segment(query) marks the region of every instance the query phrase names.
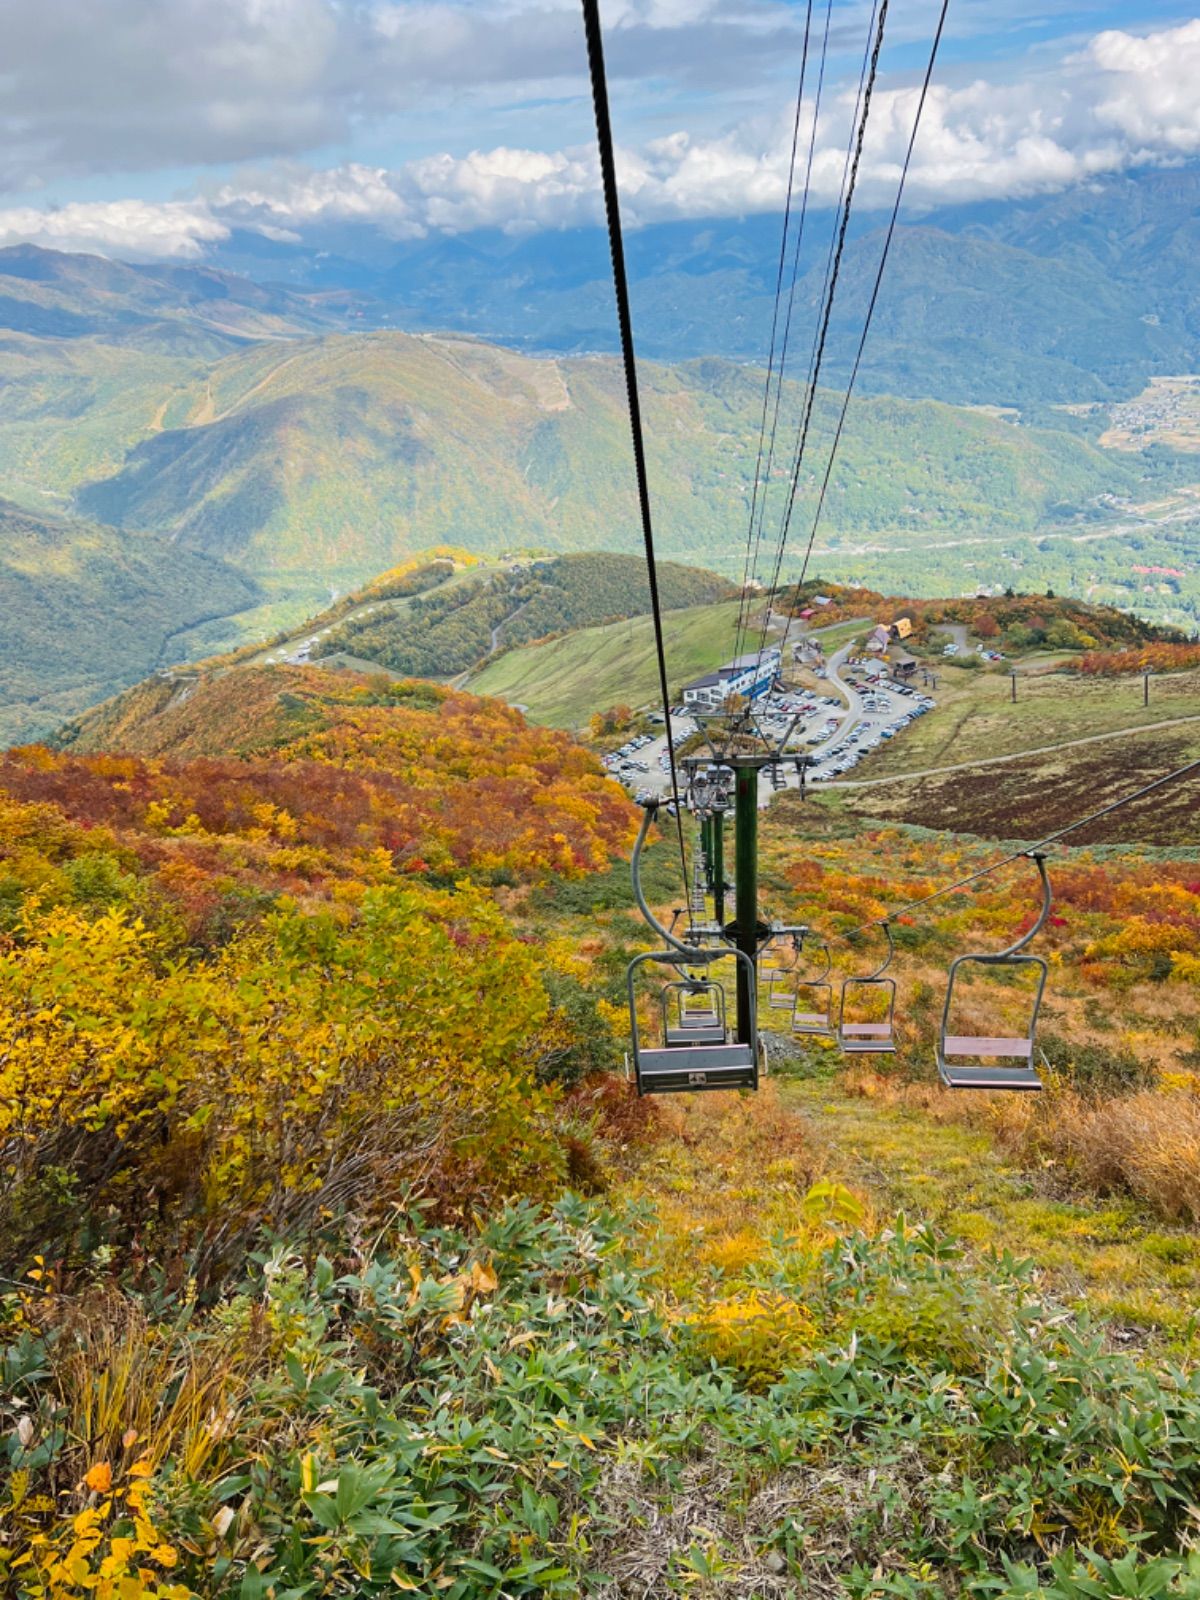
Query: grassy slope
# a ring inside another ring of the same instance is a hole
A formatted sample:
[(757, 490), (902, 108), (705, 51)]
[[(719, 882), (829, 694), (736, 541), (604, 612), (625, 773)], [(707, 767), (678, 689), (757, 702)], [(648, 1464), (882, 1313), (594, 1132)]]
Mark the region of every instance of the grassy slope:
[[(548, 642), (508, 652), (467, 682), (472, 692), (495, 695), (526, 707), (532, 720), (564, 727), (581, 727), (593, 712), (624, 701), (635, 706), (658, 699), (658, 673), (651, 618), (642, 617), (602, 627), (585, 629)], [(718, 665), (732, 652), (738, 605), (737, 600), (665, 613), (663, 621), (672, 692), (689, 678)]]
[[(1193, 1351), (1198, 1337), (1193, 1307), (1200, 1292), (1200, 1233), (1160, 1222), (1127, 1197), (1093, 1198), (1055, 1194), (1051, 1178), (1024, 1170), (981, 1128), (966, 1126), (938, 1091), (906, 1100), (885, 1090), (877, 1099), (849, 1092), (841, 1074), (818, 1058), (788, 1069), (752, 1103), (721, 1095), (674, 1101), (669, 1110), (673, 1136), (629, 1185), (632, 1198), (655, 1203), (662, 1225), (662, 1245), (677, 1273), (691, 1276), (697, 1296), (718, 1293), (722, 1271), (797, 1226), (797, 1188), (821, 1180), (843, 1183), (868, 1200), (873, 1215), (882, 1221), (902, 1212), (911, 1223), (927, 1221), (963, 1243), (978, 1258), (993, 1250), (1035, 1260), (1052, 1294), (1153, 1342)], [(776, 1160), (765, 1182), (761, 1158), (745, 1163), (755, 1134), (769, 1134)], [(790, 1154), (793, 1169), (776, 1171)]]
[[(1166, 675), (1152, 681), (1150, 707), (1143, 707), (1141, 679), (1083, 679), (1063, 674), (1021, 678), (1015, 705), (1009, 698), (1009, 679), (988, 673), (939, 668), (938, 708), (864, 760), (854, 771), (854, 779), (889, 778), (886, 784), (839, 789), (824, 802), (849, 809), (857, 815), (1010, 838), (1037, 838), (1200, 756), (1200, 671)], [(1136, 842), (1165, 845), (1193, 843), (1200, 779), (1180, 782), (1073, 838), (1073, 843)], [(929, 768), (974, 761), (1143, 726), (1146, 732), (963, 772), (906, 777)], [(1179, 718), (1199, 719), (1162, 729), (1152, 725)]]
[(1135, 677), (1113, 679), (1085, 678), (1067, 674), (1026, 675), (1018, 666), (1017, 701), (1012, 703), (1009, 675), (938, 666), (937, 709), (908, 728), (902, 737), (879, 749), (855, 771), (854, 777), (885, 777), (950, 763), (976, 760), (1178, 717), (1200, 715), (1200, 671), (1169, 675), (1152, 681), (1149, 707), (1142, 707), (1142, 679)]

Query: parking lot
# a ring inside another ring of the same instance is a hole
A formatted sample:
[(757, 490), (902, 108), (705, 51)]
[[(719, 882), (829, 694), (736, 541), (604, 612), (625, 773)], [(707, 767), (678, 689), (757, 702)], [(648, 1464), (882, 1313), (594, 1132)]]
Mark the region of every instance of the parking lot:
[[(854, 769), (872, 750), (901, 735), (906, 727), (933, 708), (933, 699), (914, 686), (899, 683), (882, 674), (872, 679), (871, 673), (876, 664), (850, 658), (848, 646), (829, 659), (818, 690), (776, 689), (755, 704), (759, 723), (768, 738), (782, 739), (794, 721), (784, 749), (787, 756), (809, 756), (808, 783), (833, 783)], [(637, 798), (665, 795), (670, 789), (666, 734), (639, 736), (603, 756), (605, 766)], [(760, 785), (760, 804), (767, 805), (772, 793), (800, 785), (795, 763), (787, 761)], [(696, 731), (695, 719), (678, 711), (672, 713), (672, 732), (677, 743)]]

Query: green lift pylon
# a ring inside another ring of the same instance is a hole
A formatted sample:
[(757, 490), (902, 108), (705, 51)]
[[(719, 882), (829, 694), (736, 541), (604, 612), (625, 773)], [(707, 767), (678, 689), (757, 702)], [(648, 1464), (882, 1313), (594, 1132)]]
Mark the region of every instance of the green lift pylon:
[(724, 925), (725, 903), (724, 830), (724, 810), (717, 810), (711, 815), (710, 822), (711, 865), (715, 920), (719, 927)]
[[(735, 919), (725, 927), (737, 948), (747, 956), (757, 975), (757, 959), (760, 943), (769, 930), (758, 916), (758, 781), (760, 769), (776, 758), (765, 755), (734, 755), (721, 758), (735, 773)], [(740, 1042), (748, 1042), (752, 1038), (754, 996), (750, 972), (739, 962), (737, 1005), (738, 1037)]]

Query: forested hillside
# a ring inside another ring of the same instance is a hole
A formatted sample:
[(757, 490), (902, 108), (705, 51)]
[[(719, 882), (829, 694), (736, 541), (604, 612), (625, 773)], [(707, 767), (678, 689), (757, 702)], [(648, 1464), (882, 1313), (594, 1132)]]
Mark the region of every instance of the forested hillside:
[[(322, 639), (317, 653), (323, 657), (343, 652), (403, 673), (429, 677), (448, 676), (467, 671), (507, 648), (565, 631), (649, 613), (650, 597), (644, 558), (599, 553), (538, 559), (486, 572), (413, 601), (399, 616), (379, 610), (333, 627)], [(713, 602), (733, 593), (731, 584), (714, 574), (665, 562), (659, 570), (660, 602), (666, 611)]]
[(151, 535), (123, 533), (79, 519), (57, 517), (0, 501), (0, 747), (34, 731), (45, 732), (64, 719), (146, 675), (164, 659), (173, 660), (176, 635), (210, 618), (224, 618), (254, 606), (261, 597), (253, 578), (204, 553), (173, 548), (167, 540)]

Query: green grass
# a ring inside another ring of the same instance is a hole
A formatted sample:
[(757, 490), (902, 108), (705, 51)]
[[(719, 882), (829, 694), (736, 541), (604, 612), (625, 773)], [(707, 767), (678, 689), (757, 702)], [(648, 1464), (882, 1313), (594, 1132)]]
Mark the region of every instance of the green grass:
[(822, 1148), (824, 1174), (868, 1193), (882, 1215), (903, 1212), (911, 1219), (927, 1221), (961, 1239), (975, 1254), (995, 1250), (1033, 1259), (1061, 1298), (1174, 1349), (1195, 1348), (1200, 1334), (1195, 1313), (1200, 1301), (1200, 1237), (1192, 1230), (1169, 1228), (1146, 1215), (1133, 1201), (1114, 1197), (1099, 1201), (1056, 1196), (1051, 1172), (1024, 1171), (1007, 1158), (986, 1132), (954, 1122), (938, 1123), (922, 1110), (849, 1096), (836, 1081), (812, 1077), (786, 1082), (784, 1100), (806, 1115)]
[(1152, 679), (1149, 707), (1143, 707), (1141, 678), (1083, 678), (1068, 674), (1030, 675), (1026, 667), (1018, 665), (1017, 700), (1012, 703), (1010, 677), (985, 670), (971, 671), (938, 665), (937, 708), (862, 762), (854, 773), (855, 779), (898, 776), (936, 766), (975, 761), (1184, 717), (1200, 716), (1200, 670)]
[[(622, 702), (635, 706), (659, 701), (658, 674), (651, 618), (641, 617), (620, 623), (585, 629), (545, 643), (510, 651), (467, 682), (466, 688), (525, 706), (533, 721), (566, 728), (581, 728), (592, 713)], [(671, 691), (674, 696), (684, 682), (723, 663), (733, 653), (738, 604), (737, 600), (665, 613), (663, 620)]]

